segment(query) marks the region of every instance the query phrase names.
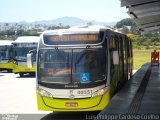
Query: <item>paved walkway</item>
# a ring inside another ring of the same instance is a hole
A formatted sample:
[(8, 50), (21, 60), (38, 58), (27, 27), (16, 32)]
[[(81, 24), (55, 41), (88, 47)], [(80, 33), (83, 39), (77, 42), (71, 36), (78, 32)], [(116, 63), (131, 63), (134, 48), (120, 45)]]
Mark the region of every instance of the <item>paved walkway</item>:
[[(114, 115), (116, 116), (111, 116), (116, 119), (121, 119), (119, 115), (123, 115), (130, 114), (130, 112), (129, 112), (134, 101), (136, 103), (134, 107), (137, 109), (135, 113), (131, 112), (131, 114), (142, 115), (149, 115), (145, 117), (152, 117), (152, 119), (160, 119), (160, 67), (156, 66), (152, 67), (150, 67), (150, 64), (145, 64), (135, 73), (131, 80), (127, 82), (123, 88), (114, 96), (106, 108), (101, 112), (97, 115), (96, 120), (111, 119), (110, 116), (110, 115)], [(143, 82), (147, 80), (148, 78), (148, 80), (144, 89), (144, 93), (140, 92), (139, 93), (139, 89), (143, 88), (144, 86)], [(134, 100), (137, 95), (138, 93), (140, 97), (141, 95), (141, 99), (138, 99)], [(138, 102), (141, 103), (137, 106), (136, 106)], [(151, 116), (151, 115), (155, 115), (156, 116)]]

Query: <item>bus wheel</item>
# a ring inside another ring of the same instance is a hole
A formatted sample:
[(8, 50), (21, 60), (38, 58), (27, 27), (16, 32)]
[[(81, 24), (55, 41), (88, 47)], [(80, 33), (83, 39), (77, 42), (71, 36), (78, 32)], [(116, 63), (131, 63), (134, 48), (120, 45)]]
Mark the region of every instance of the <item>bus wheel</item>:
[(8, 73), (12, 73), (12, 69), (10, 69), (6, 71), (10, 72)]
[(23, 73), (19, 73), (20, 77), (23, 77), (25, 75)]
[(31, 76), (35, 77), (35, 73), (30, 73)]

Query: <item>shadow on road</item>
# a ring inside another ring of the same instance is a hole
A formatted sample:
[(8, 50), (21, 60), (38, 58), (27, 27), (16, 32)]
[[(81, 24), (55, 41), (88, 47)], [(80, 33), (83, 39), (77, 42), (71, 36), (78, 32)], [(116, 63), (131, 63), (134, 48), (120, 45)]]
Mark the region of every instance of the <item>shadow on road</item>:
[(18, 78), (35, 78), (35, 75), (26, 74), (20, 77), (20, 76), (15, 77)]
[(0, 75), (0, 76), (4, 76), (13, 72), (4, 71), (0, 71), (0, 73), (4, 74), (6, 75)]
[(11, 73), (13, 72), (4, 71), (0, 71), (0, 73)]
[(93, 120), (99, 112), (68, 112), (66, 113), (51, 113), (47, 115), (40, 119), (41, 120)]

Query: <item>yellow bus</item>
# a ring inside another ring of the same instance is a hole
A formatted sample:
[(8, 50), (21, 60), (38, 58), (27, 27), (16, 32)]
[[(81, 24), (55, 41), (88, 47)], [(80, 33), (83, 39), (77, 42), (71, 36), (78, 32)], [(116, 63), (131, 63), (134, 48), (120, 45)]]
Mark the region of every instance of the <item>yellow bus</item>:
[(14, 42), (12, 42), (15, 53), (14, 60), (14, 66), (13, 73), (21, 75), (19, 76), (22, 77), (25, 75), (23, 74), (35, 74), (36, 69), (35, 67), (35, 63), (36, 59), (34, 56), (34, 67), (32, 68), (28, 68), (27, 65), (26, 57), (27, 59), (27, 54), (30, 50), (37, 49), (37, 45), (40, 38), (39, 36), (20, 36), (22, 37), (18, 37)]
[[(37, 71), (36, 75), (37, 83), (37, 90), (36, 92), (37, 96), (38, 110), (44, 110), (57, 112), (90, 111), (98, 111), (103, 110), (110, 100), (113, 95), (132, 75), (132, 51), (131, 42), (126, 35), (116, 32), (106, 27), (93, 25), (94, 26), (82, 26), (65, 29), (46, 31), (41, 34), (39, 43), (37, 49)], [(28, 67), (32, 67), (32, 54), (27, 54)]]
[(13, 67), (13, 63), (12, 60), (13, 62), (13, 57), (14, 53), (12, 43), (11, 45), (12, 41), (10, 40), (0, 40), (0, 71), (7, 70), (8, 72), (12, 72)]

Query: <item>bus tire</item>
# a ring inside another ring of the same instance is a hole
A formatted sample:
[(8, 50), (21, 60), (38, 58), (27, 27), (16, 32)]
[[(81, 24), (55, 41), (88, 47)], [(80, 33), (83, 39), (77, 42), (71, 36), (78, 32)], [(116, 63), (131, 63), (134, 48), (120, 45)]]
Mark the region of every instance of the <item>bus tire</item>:
[(23, 73), (19, 73), (20, 77), (23, 77), (25, 75)]
[(35, 77), (35, 73), (30, 73), (30, 77), (31, 76)]
[(12, 73), (12, 69), (10, 69), (6, 71), (10, 72), (8, 73)]

